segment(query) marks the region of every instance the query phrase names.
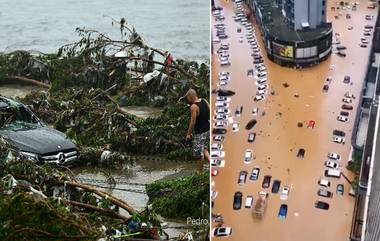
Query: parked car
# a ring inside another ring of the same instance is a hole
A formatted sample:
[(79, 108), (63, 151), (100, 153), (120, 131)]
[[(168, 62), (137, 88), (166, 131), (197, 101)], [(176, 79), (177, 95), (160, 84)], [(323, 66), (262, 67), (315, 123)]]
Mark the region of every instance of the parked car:
[(235, 192), (233, 200), (233, 209), (235, 210), (239, 210), (241, 207), (243, 195), (242, 192)]
[(225, 163), (225, 160), (221, 159), (211, 159), (211, 166), (214, 167), (224, 167)]
[(342, 102), (349, 104), (352, 103), (352, 99), (350, 98), (344, 98), (343, 97)]
[(282, 182), (278, 180), (274, 180), (272, 186), (271, 192), (274, 193), (278, 193), (280, 188), (281, 183)]
[(221, 142), (225, 140), (225, 136), (221, 135), (214, 135), (213, 137), (213, 141), (217, 141)]
[(238, 184), (241, 185), (245, 184), (246, 182), (247, 175), (247, 171), (240, 171), (238, 180)]
[(326, 161), (325, 164), (325, 166), (331, 168), (335, 169), (339, 168), (339, 164), (337, 162), (333, 161)]
[(342, 137), (346, 137), (344, 136), (346, 135), (345, 132), (338, 130), (333, 130), (333, 135)]
[(252, 171), (251, 175), (250, 176), (250, 180), (254, 181), (258, 180), (260, 171), (261, 170), (257, 167), (255, 167)]
[(343, 104), (341, 107), (342, 109), (347, 110), (352, 110), (353, 108), (353, 106), (351, 105)]
[(254, 198), (253, 200), (253, 196), (249, 195), (246, 197), (245, 206), (245, 208), (251, 208), (253, 204)]
[(223, 128), (214, 128), (212, 131), (213, 134), (218, 135), (223, 135), (227, 133), (227, 130)]
[(339, 115), (337, 118), (338, 121), (344, 122), (348, 122), (349, 120), (349, 118), (345, 116)]
[(232, 233), (232, 228), (230, 227), (218, 227), (213, 230), (213, 236), (216, 237), (227, 237), (231, 235)]
[(316, 201), (314, 205), (315, 207), (319, 209), (328, 210), (329, 208), (329, 204), (325, 202), (320, 201)]
[(297, 157), (300, 158), (304, 158), (305, 154), (305, 149), (301, 148), (300, 148), (297, 154)]
[(256, 135), (256, 133), (252, 132), (251, 131), (248, 135), (248, 142), (252, 143), (253, 142), (254, 142)]
[(319, 185), (325, 187), (330, 187), (331, 184), (330, 181), (327, 180), (323, 178), (321, 178), (318, 182)]
[(76, 146), (64, 133), (49, 127), (44, 123), (25, 105), (18, 101), (6, 97), (0, 96), (0, 137), (4, 140), (21, 156), (29, 160), (39, 164), (48, 163), (52, 164), (69, 165), (74, 163), (78, 157), (78, 151)]
[(232, 131), (234, 132), (238, 132), (239, 130), (239, 123), (238, 122), (234, 122), (232, 125)]
[(251, 149), (247, 149), (245, 152), (244, 161), (244, 163), (248, 164), (249, 163), (252, 161), (253, 157), (253, 151)]
[(338, 184), (336, 190), (337, 195), (343, 195), (344, 193), (344, 185), (342, 184)]
[(338, 160), (339, 161), (341, 157), (339, 154), (333, 152), (329, 152), (331, 153), (328, 153), (327, 157), (330, 159), (334, 160)]
[(282, 204), (280, 207), (278, 215), (278, 217), (282, 220), (286, 219), (288, 208), (289, 207), (285, 204)]
[(257, 102), (265, 99), (265, 96), (263, 95), (256, 95), (254, 99), (254, 101), (258, 101)]
[(333, 138), (333, 142), (340, 144), (344, 144), (345, 143), (345, 139), (341, 137), (335, 136)]
[(281, 193), (280, 194), (280, 199), (283, 200), (287, 200), (289, 195), (290, 189), (288, 186), (284, 186), (282, 189)]
[(266, 175), (266, 177), (265, 175), (262, 183), (262, 188), (269, 188), (271, 181), (271, 177), (270, 175)]
[(325, 189), (319, 189), (317, 193), (319, 196), (330, 198), (333, 196), (333, 193)]

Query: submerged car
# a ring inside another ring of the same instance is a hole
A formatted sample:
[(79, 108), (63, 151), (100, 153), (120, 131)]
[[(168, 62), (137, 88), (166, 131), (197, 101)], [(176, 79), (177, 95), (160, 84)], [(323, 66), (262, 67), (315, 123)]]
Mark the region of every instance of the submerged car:
[(25, 105), (17, 101), (1, 96), (0, 97), (0, 137), (4, 139), (10, 146), (22, 156), (29, 160), (33, 161), (40, 164), (45, 163), (59, 164), (64, 165), (72, 163), (78, 158), (78, 153), (76, 145), (71, 140), (67, 138), (65, 134), (46, 125)]

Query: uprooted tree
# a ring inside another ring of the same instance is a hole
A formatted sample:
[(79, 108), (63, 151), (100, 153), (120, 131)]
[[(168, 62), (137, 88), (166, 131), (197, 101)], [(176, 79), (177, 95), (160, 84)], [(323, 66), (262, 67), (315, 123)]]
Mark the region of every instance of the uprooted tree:
[[(159, 155), (166, 159), (190, 160), (190, 150), (181, 143), (188, 124), (188, 107), (181, 97), (190, 88), (195, 88), (201, 97), (208, 97), (209, 68), (207, 64), (174, 59), (169, 52), (150, 47), (146, 42), (124, 18), (118, 21), (112, 19), (112, 24), (118, 24), (122, 36), (120, 40), (111, 39), (108, 35), (95, 30), (76, 28), (80, 41), (63, 46), (56, 54), (34, 54), (24, 51), (18, 51), (6, 54), (0, 54), (0, 82), (22, 82), (39, 86), (41, 90), (32, 93), (21, 100), (24, 103), (30, 105), (34, 112), (45, 122), (64, 132), (77, 143), (81, 154), (79, 164), (97, 164), (104, 152), (110, 152), (104, 164), (132, 162), (131, 156), (150, 155)], [(39, 166), (18, 156), (5, 142), (0, 141), (0, 193), (0, 240), (56, 240), (95, 240), (103, 238), (127, 237), (156, 239), (161, 228), (155, 213), (148, 208), (139, 213), (134, 210), (126, 202), (93, 187), (78, 182), (74, 177), (49, 166)], [(151, 187), (152, 198), (157, 201), (157, 194), (169, 186), (175, 191), (169, 195), (175, 195), (176, 186), (192, 185), (195, 181), (203, 184), (189, 187), (185, 190), (196, 188), (200, 190), (186, 192), (187, 194), (196, 193), (201, 199), (208, 195), (207, 174), (167, 183), (161, 182)], [(129, 113), (123, 107), (131, 105), (162, 107), (161, 116), (143, 119)], [(165, 212), (165, 204), (170, 206), (174, 203), (163, 200), (158, 204), (153, 204), (162, 215), (170, 217), (172, 213)], [(183, 211), (183, 215), (197, 216), (205, 214), (197, 208), (193, 207)], [(204, 207), (208, 206), (208, 198), (205, 198)]]

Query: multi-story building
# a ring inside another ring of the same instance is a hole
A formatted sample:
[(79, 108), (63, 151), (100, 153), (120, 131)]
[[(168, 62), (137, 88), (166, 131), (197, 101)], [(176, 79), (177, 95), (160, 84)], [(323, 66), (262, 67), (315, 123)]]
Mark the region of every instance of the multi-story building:
[(325, 23), (326, 23), (326, 13), (327, 7), (326, 0), (277, 0), (277, 4), (282, 6), (282, 14), (287, 20), (289, 24), (293, 29), (298, 30), (312, 29), (317, 27)]
[(254, 18), (259, 25), (263, 36), (268, 58), (277, 63), (284, 66), (295, 67), (302, 67), (314, 65), (326, 59), (331, 55), (332, 47), (332, 25), (326, 21), (327, 0), (246, 0), (247, 5), (251, 8)]

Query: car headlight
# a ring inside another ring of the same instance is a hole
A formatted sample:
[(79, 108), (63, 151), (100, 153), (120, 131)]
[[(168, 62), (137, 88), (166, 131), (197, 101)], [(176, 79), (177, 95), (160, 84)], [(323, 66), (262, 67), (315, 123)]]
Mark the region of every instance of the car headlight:
[(28, 160), (36, 162), (38, 161), (38, 155), (30, 152), (25, 152), (21, 151), (20, 154), (20, 155), (24, 157)]

